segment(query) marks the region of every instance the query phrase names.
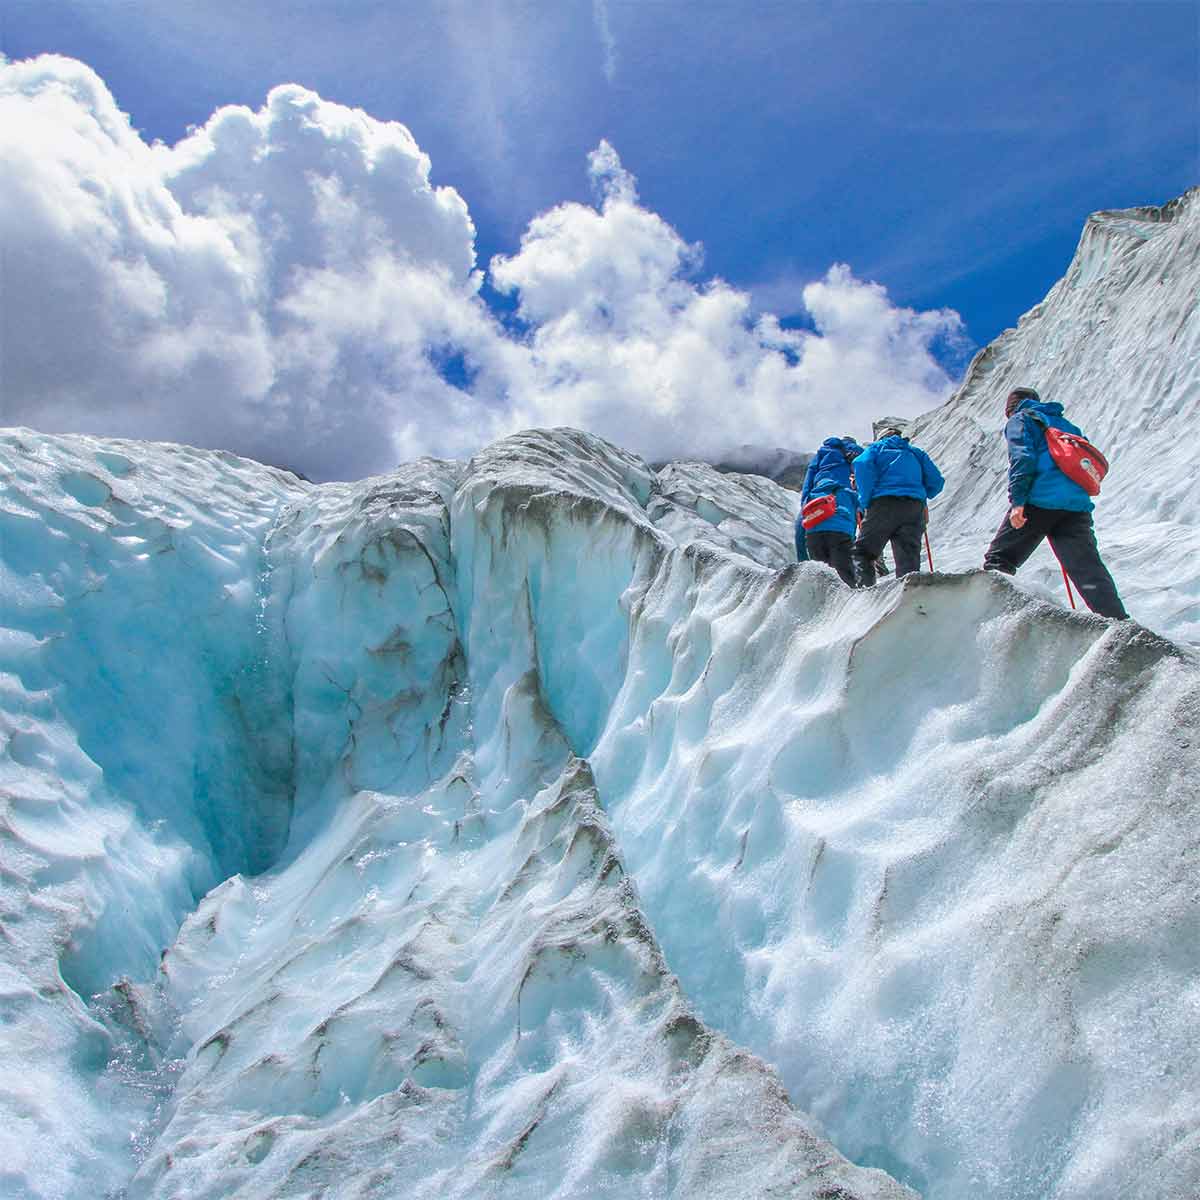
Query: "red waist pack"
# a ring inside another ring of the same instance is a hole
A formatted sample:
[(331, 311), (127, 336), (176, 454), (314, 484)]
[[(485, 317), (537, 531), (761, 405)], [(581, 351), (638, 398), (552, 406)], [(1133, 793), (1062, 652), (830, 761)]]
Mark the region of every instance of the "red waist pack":
[(804, 505), (801, 511), (801, 522), (804, 529), (811, 529), (833, 516), (837, 509), (837, 503), (836, 494), (830, 494), (812, 499)]

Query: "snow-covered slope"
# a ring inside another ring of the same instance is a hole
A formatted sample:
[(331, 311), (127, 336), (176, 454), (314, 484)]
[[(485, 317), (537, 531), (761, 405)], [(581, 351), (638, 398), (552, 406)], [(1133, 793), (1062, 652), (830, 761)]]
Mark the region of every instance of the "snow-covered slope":
[(16, 432), (5, 436), (3, 697), (3, 1008), (0, 1151), (6, 1194), (21, 1196), (902, 1197), (881, 1167), (937, 1200), (1192, 1197), (1200, 1185), (1200, 1073), (1194, 1031), (1200, 1000), (1200, 852), (1194, 772), (1200, 675), (1192, 658), (1139, 627), (1072, 615), (985, 574), (922, 578), (852, 594), (819, 565), (778, 567), (794, 496), (685, 464), (656, 475), (632, 455), (573, 431), (536, 432), (502, 441), (465, 466), (423, 461), (384, 478), (317, 488), (257, 465), (193, 450)]
[[(1148, 626), (1185, 642), (1200, 643), (1200, 490), (1196, 486), (1195, 433), (1200, 424), (1200, 191), (1199, 187), (1163, 207), (1097, 213), (1088, 220), (1067, 273), (1040, 304), (977, 356), (957, 394), (943, 407), (914, 423), (910, 435), (936, 459), (947, 477), (947, 489), (931, 508), (931, 534), (938, 568), (961, 570), (977, 566), (1005, 511), (1007, 461), (1002, 434), (1004, 397), (1014, 386), (1034, 386), (1044, 399), (1062, 401), (1070, 418), (1109, 456), (1111, 468), (1097, 502), (1096, 525), (1101, 548), (1131, 614)], [(1061, 576), (1048, 548), (1041, 548), (1019, 576), (1020, 586), (1065, 600)]]

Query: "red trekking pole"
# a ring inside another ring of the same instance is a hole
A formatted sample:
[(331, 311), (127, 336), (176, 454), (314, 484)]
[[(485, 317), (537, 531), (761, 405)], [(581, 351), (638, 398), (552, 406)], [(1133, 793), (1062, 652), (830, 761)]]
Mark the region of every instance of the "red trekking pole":
[(1062, 572), (1065, 585), (1071, 608), (1076, 610), (1076, 606), (1069, 578), (1064, 567), (1060, 560), (1060, 568)]
[(1064, 565), (1062, 563), (1052, 545), (1051, 550), (1054, 556), (1059, 563), (1071, 608), (1076, 610), (1076, 605), (1070, 581)]
[(934, 567), (928, 534), (925, 530), (924, 537), (930, 572), (934, 572)]

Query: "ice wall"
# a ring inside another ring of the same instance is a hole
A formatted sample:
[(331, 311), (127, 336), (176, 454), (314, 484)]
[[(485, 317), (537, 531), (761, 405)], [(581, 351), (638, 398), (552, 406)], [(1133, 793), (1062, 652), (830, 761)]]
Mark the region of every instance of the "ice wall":
[[(981, 565), (982, 553), (1005, 513), (1007, 460), (1002, 432), (1004, 398), (1014, 386), (1033, 386), (1045, 399), (1062, 401), (1068, 414), (1107, 455), (1111, 462), (1095, 514), (1099, 543), (1132, 616), (1178, 641), (1200, 644), (1200, 494), (1195, 487), (1192, 432), (1200, 421), (1200, 189), (1194, 189), (1166, 206), (1096, 213), (1088, 220), (1070, 268), (1042, 302), (976, 357), (958, 393), (942, 408), (916, 421), (909, 433), (943, 467), (948, 487), (931, 507), (931, 535), (938, 568), (962, 570)], [(1020, 587), (1065, 601), (1061, 575), (1048, 547), (1041, 548), (1019, 576)]]
[(620, 844), (667, 957), (704, 1018), (776, 1064), (795, 1101), (816, 1114), (851, 1159), (883, 1166), (931, 1198), (1190, 1197), (1200, 1182), (1200, 1063), (1193, 1035), (1200, 996), (1196, 744), (1200, 699), (1195, 662), (1146, 631), (1042, 607), (996, 576), (919, 577), (863, 595), (806, 566), (775, 575), (684, 552), (666, 560), (634, 600), (629, 672), (592, 762)]
[[(22, 1196), (726, 1196), (898, 1197), (911, 1194), (879, 1171), (849, 1164), (789, 1101), (773, 1069), (703, 1022), (661, 953), (587, 760), (626, 676), (629, 587), (675, 550), (648, 514), (659, 484), (643, 463), (593, 439), (563, 431), (509, 439), (463, 467), (425, 461), (361, 484), (313, 488), (256, 465), (178, 448), (13, 433), (3, 442), (14, 481), (6, 496), (6, 623), (4, 910), (5, 963), (4, 1178), (6, 1193)], [(147, 544), (168, 520), (172, 550), (156, 557)], [(69, 521), (85, 524), (69, 545), (57, 533)]]
[(223, 454), (80, 439), (49, 439), (20, 431), (0, 439), (0, 691), (0, 939), (3, 945), (3, 1120), (0, 1125), (0, 1192), (18, 1196), (34, 1180), (41, 1196), (65, 1195), (94, 1164), (99, 1185), (128, 1172), (128, 1126), (143, 1105), (140, 1096), (101, 1080), (114, 1046), (84, 1002), (122, 977), (152, 979), (162, 951), (205, 892), (235, 871), (259, 871), (279, 854), (291, 808), (290, 717), (260, 590), (264, 543), (273, 520), (305, 487), (292, 477)]

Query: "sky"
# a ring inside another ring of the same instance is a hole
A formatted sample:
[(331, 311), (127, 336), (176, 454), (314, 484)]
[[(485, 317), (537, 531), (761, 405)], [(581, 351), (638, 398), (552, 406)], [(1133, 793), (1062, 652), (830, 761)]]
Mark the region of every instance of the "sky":
[(173, 440), (231, 449), (323, 479), (360, 477), (422, 454), (458, 457), (523, 426), (568, 424), (598, 432), (650, 457), (720, 454), (741, 443), (809, 449), (829, 433), (866, 435), (873, 415), (915, 415), (947, 400), (974, 352), (1016, 322), (1064, 274), (1088, 212), (1168, 201), (1199, 182), (1200, 5), (1189, 3), (806, 3), (651, 0), (306, 1), (165, 5), (156, 0), (6, 0), (0, 28), (0, 422), (47, 429)]

